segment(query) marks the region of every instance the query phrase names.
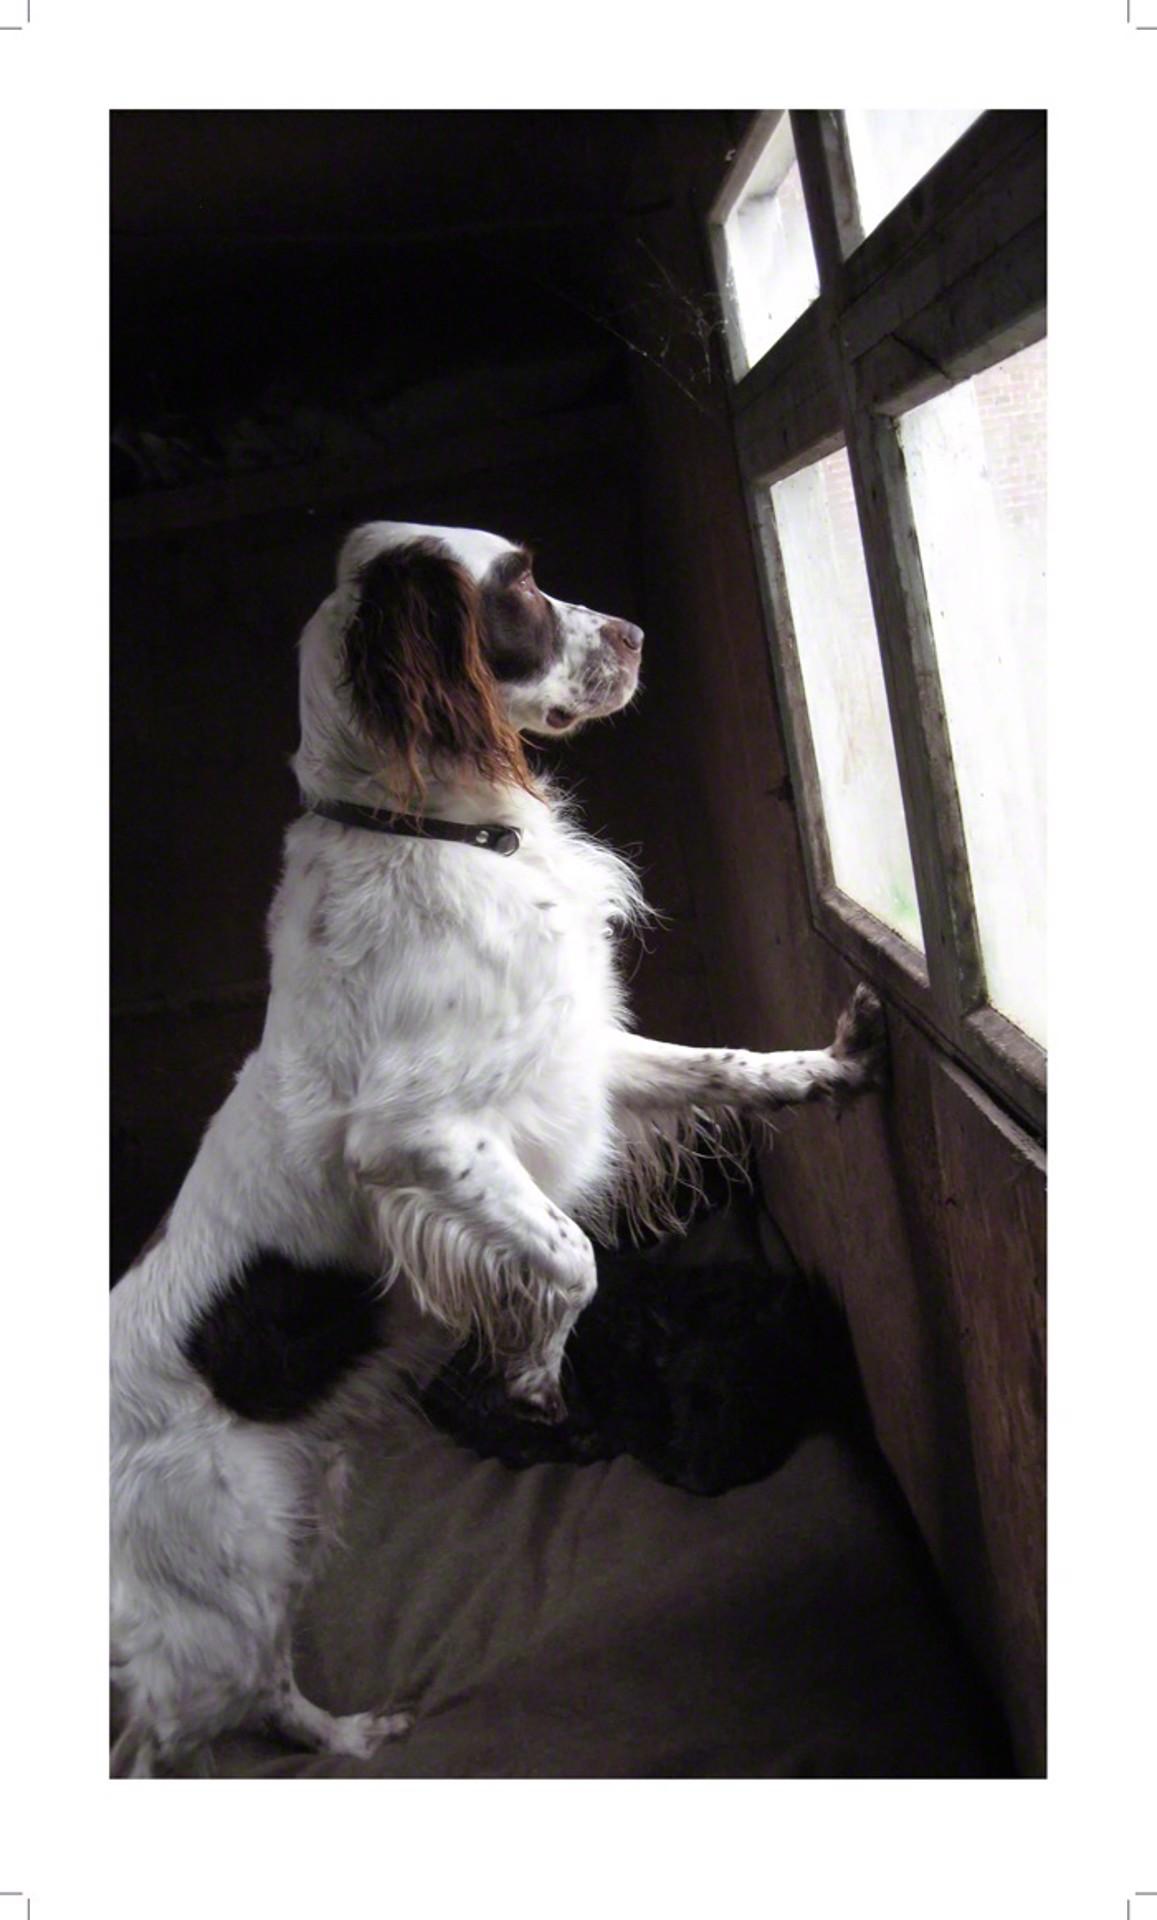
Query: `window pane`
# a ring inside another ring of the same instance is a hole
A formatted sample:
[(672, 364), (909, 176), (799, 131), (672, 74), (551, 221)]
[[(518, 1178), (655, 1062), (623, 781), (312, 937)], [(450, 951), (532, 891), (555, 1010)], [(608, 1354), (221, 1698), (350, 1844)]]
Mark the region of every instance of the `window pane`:
[(754, 364), (814, 300), (818, 292), (818, 278), (789, 117), (786, 111), (778, 122), (723, 229), (729, 277), (747, 366)]
[(771, 493), (816, 758), (835, 881), (842, 890), (922, 950), (922, 934), (875, 627), (846, 452), (842, 449), (772, 486)]
[(990, 1000), (994, 1006), (1041, 1043), (1046, 1042), (1045, 961), (1046, 346), (1042, 341), (904, 415), (900, 430), (928, 595), (959, 792)]
[(844, 116), (863, 233), (867, 235), (916, 184), (980, 114), (981, 109), (930, 110), (847, 110)]

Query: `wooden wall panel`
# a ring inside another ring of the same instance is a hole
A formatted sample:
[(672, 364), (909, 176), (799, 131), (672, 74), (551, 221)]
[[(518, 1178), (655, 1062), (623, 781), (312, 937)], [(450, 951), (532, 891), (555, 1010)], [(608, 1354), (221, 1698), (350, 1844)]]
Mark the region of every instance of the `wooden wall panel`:
[(952, 1065), (936, 1062), (934, 1108), (942, 1211), (947, 1220), (948, 1282), (955, 1343), (960, 1358), (972, 1462), (987, 1543), (985, 1619), (995, 1622), (994, 1652), (1013, 1720), (1027, 1752), (1044, 1754), (1045, 1703), (1038, 1677), (1043, 1675), (1046, 1646), (1045, 1594), (1045, 1169), (1043, 1153)]

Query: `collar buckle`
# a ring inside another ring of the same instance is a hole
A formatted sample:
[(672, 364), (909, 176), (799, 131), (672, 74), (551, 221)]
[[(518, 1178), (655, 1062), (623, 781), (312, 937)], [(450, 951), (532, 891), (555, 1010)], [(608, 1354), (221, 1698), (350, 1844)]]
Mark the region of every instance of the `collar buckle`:
[(402, 815), (364, 807), (351, 802), (318, 800), (309, 808), (314, 814), (340, 824), (388, 834), (455, 841), (477, 846), (508, 857), (518, 851), (522, 837), (521, 829), (501, 824), (470, 825), (423, 816)]

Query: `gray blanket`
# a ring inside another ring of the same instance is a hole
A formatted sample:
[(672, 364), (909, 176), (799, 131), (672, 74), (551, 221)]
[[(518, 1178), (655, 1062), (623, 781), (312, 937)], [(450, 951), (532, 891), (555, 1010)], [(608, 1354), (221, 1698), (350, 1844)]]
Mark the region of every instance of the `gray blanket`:
[(542, 1465), (519, 1471), (480, 1461), (403, 1408), (389, 1439), (363, 1442), (343, 1549), (332, 1559), (303, 1612), (296, 1665), (304, 1691), (335, 1712), (411, 1704), (417, 1717), (410, 1734), (365, 1763), (306, 1754), (254, 1736), (219, 1741), (214, 1758), (219, 1775), (256, 1777), (967, 1776), (1010, 1772), (1003, 1736), (945, 1614), (924, 1553), (881, 1470), (830, 1434), (809, 1439), (767, 1480), (708, 1499), (663, 1485), (630, 1458), (583, 1467)]

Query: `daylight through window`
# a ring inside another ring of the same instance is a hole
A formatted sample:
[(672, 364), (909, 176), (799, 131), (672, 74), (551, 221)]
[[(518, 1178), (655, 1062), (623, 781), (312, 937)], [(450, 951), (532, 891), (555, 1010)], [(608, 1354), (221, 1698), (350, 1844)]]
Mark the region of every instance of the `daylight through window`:
[(906, 1007), (1029, 1123), (1043, 1130), (1047, 1028), (1045, 992), (1046, 116), (1037, 111), (812, 109), (757, 114), (709, 218), (734, 377), (733, 422), (756, 542), (814, 920), (819, 930)]

